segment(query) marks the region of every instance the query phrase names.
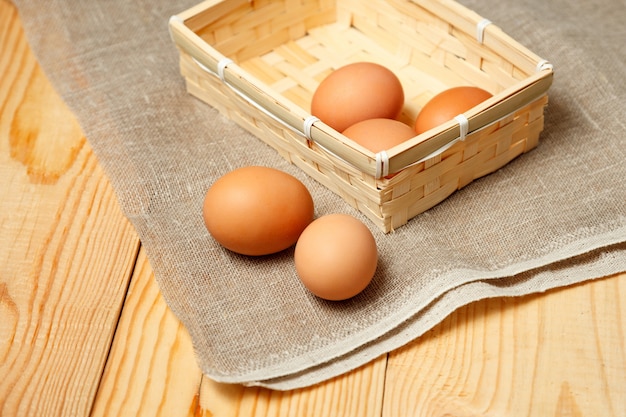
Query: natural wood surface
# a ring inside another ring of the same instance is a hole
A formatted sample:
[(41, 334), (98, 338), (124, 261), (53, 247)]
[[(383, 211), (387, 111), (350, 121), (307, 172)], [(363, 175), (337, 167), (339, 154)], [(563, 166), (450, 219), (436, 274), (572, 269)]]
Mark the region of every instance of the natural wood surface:
[(314, 387), (287, 392), (215, 383), (201, 374), (187, 332), (165, 304), (135, 232), (118, 207), (113, 191), (73, 116), (50, 85), (30, 51), (15, 8), (5, 0), (0, 0), (0, 416), (299, 416), (586, 416), (626, 416), (626, 274), (526, 297), (480, 301), (460, 309), (418, 340), (357, 370)]
[(111, 342), (138, 251), (139, 241), (131, 226), (121, 214), (112, 190), (73, 116), (51, 87), (29, 50), (13, 7), (2, 1), (0, 5), (0, 329), (0, 416), (84, 415), (89, 413)]

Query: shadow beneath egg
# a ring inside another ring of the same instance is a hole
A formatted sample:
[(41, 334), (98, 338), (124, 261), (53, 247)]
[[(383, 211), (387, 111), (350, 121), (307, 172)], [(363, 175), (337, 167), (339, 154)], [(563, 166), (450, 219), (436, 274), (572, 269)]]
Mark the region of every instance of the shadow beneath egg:
[(371, 281), (365, 289), (353, 297), (343, 300), (335, 300), (337, 301), (322, 299), (307, 291), (309, 297), (312, 303), (323, 309), (328, 313), (334, 313), (343, 315), (361, 310), (380, 310), (381, 304), (385, 303), (385, 299), (384, 295), (389, 293), (390, 283), (387, 263), (384, 258), (379, 257), (377, 268)]
[[(307, 289), (301, 281), (296, 271), (294, 258), (295, 250), (295, 245), (273, 254), (254, 256), (245, 255), (237, 253), (216, 244), (209, 251), (208, 256), (221, 258), (220, 262), (226, 261), (233, 269), (238, 271), (237, 278), (240, 283), (247, 283), (237, 290), (248, 295), (243, 298), (249, 302), (271, 301), (280, 304), (297, 301), (309, 304), (315, 308), (320, 308), (332, 314), (343, 315), (356, 311), (379, 309), (381, 304), (385, 303), (384, 296), (390, 292), (390, 268), (384, 257), (379, 254), (377, 268), (371, 281), (363, 291), (351, 298), (337, 301), (323, 299), (315, 295)], [(233, 285), (232, 277), (216, 276), (210, 271), (206, 271), (203, 278), (207, 288), (219, 287), (225, 289)]]
[(295, 250), (295, 245), (281, 251), (265, 255), (246, 255), (235, 252), (225, 248), (221, 248), (229, 258), (235, 262), (244, 264), (248, 266), (262, 266), (266, 264), (274, 264), (278, 263), (282, 264), (288, 261), (293, 263), (294, 252)]

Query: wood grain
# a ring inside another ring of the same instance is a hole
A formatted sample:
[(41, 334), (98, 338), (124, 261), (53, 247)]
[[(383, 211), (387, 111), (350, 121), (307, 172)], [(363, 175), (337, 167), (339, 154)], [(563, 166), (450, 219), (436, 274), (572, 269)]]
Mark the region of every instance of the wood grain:
[(182, 416), (194, 414), (202, 375), (195, 358), (189, 334), (167, 306), (161, 295), (143, 248), (139, 254), (136, 266), (107, 364), (93, 409), (92, 416), (126, 415), (131, 416)]
[(89, 147), (73, 115), (52, 88), (30, 52), (14, 8), (5, 1), (0, 2), (0, 176), (0, 331), (0, 416), (85, 415), (89, 413), (106, 359), (138, 249), (138, 238), (120, 211), (111, 188)]
[(0, 2), (0, 416), (201, 416), (205, 417), (352, 416), (412, 417), (417, 416), (485, 416), (626, 417), (626, 274), (526, 297), (485, 300), (461, 308), (421, 338), (354, 371), (313, 387), (286, 392), (218, 383), (202, 375), (195, 358), (189, 335), (166, 305), (135, 232), (120, 211), (112, 189), (73, 116), (51, 86), (29, 50), (15, 8), (5, 0)]
[(555, 416), (559, 417), (626, 416), (626, 322), (621, 319), (625, 315), (624, 294), (626, 287), (626, 273), (618, 276), (552, 291), (548, 293), (517, 298), (499, 298), (474, 303), (457, 311), (430, 332), (406, 347), (390, 354), (387, 370), (384, 416)]
[(321, 416), (364, 417), (380, 416), (383, 403), (383, 390), (385, 382), (386, 354), (369, 364), (316, 386), (284, 392), (255, 387), (245, 387), (234, 385), (220, 384), (205, 378), (203, 380), (199, 404), (202, 416), (207, 417), (284, 417), (291, 416), (306, 417)]
[(202, 416), (206, 417), (257, 416), (328, 416), (359, 417), (380, 416), (385, 372), (386, 356), (356, 370), (318, 386), (286, 392), (274, 391), (262, 388), (219, 383), (203, 376), (196, 362), (189, 334), (167, 306), (159, 290), (145, 253), (141, 250), (112, 346), (111, 352), (93, 410), (92, 416)]

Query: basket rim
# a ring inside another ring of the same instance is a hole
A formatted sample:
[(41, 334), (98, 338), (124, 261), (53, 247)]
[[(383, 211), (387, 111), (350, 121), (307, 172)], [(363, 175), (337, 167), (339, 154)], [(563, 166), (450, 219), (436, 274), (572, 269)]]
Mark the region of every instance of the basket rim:
[[(454, 143), (507, 117), (546, 94), (552, 83), (554, 70), (552, 65), (509, 36), (490, 21), (453, 0), (407, 0), (451, 23), (459, 30), (471, 36), (486, 47), (504, 46), (515, 49), (524, 56), (527, 61), (535, 65), (535, 73), (515, 83), (459, 117), (412, 138), (390, 149), (375, 153), (346, 137), (272, 89), (266, 84), (241, 68), (238, 64), (210, 45), (190, 28), (193, 19), (209, 10), (216, 13), (210, 20), (215, 21), (222, 15), (227, 14), (231, 7), (249, 3), (249, 0), (206, 0), (169, 18), (168, 26), (170, 35), (177, 47), (189, 55), (201, 69), (219, 79), (244, 99), (264, 113), (294, 132), (314, 142), (325, 151), (333, 154), (361, 171), (378, 179), (442, 153)], [(454, 23), (450, 22), (450, 16), (455, 16)]]

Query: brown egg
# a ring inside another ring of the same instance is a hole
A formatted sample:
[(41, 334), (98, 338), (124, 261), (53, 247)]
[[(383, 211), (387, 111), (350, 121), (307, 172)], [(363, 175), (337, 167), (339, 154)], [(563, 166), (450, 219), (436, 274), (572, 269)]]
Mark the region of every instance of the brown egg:
[(492, 97), (492, 94), (478, 87), (464, 86), (448, 89), (438, 94), (428, 101), (417, 116), (414, 128), (416, 133), (420, 134), (451, 120), (456, 116), (463, 113), (484, 101)]
[(393, 119), (397, 118), (401, 111), (404, 103), (404, 92), (400, 81), (394, 73), (385, 67), (378, 64), (365, 62), (359, 62), (344, 66), (334, 71), (319, 84), (312, 98), (311, 113), (329, 126), (340, 132), (359, 121), (376, 118), (386, 118)]
[(389, 149), (415, 136), (415, 131), (409, 126), (397, 120), (379, 118), (375, 119), (370, 119), (359, 122), (349, 127), (341, 133), (351, 139), (375, 153)]
[(314, 220), (304, 231), (296, 244), (294, 258), (297, 273), (305, 287), (318, 297), (330, 300), (343, 300), (355, 296), (368, 286), (372, 279), (377, 267), (378, 258), (376, 242), (372, 234), (366, 225), (354, 217), (344, 214), (330, 214)]
[(296, 178), (282, 171), (267, 167), (251, 166), (234, 170), (219, 178), (209, 189), (206, 194), (203, 207), (204, 222), (210, 234), (223, 246), (232, 251), (246, 255), (265, 255), (281, 251), (295, 244), (300, 235), (313, 219), (314, 207), (312, 198), (307, 188)]

